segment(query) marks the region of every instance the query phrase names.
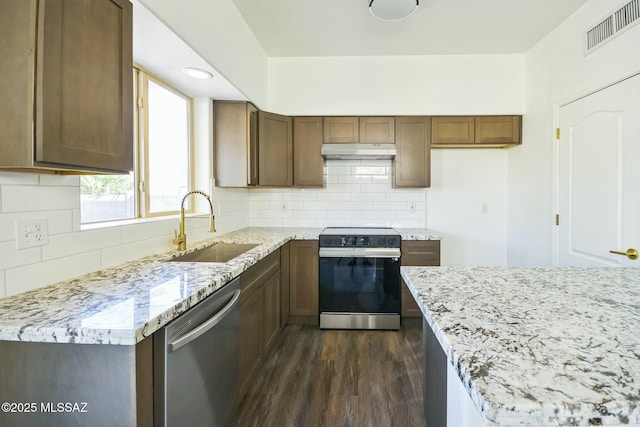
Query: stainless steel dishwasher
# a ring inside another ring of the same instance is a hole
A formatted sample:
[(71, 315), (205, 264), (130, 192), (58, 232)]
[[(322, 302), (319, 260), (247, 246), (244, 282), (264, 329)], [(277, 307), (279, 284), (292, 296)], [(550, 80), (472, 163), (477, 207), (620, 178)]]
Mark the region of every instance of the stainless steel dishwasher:
[(238, 414), (238, 356), (240, 279), (235, 279), (224, 287), (166, 326), (154, 339), (154, 425), (168, 427), (232, 427), (236, 425)]

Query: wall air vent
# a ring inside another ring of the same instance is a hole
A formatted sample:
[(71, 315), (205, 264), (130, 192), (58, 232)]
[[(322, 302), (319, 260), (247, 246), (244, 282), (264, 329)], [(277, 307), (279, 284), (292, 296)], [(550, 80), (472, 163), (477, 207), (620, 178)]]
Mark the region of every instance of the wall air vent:
[(585, 36), (586, 44), (585, 55), (590, 53), (624, 32), (640, 22), (640, 0), (632, 0), (618, 8), (613, 12), (593, 26), (585, 31)]

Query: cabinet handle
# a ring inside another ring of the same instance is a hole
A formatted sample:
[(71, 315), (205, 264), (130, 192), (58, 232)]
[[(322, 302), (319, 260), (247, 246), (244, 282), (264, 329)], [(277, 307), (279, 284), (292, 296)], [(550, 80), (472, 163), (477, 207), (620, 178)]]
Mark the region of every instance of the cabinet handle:
[(609, 252), (613, 254), (625, 256), (631, 260), (635, 260), (638, 259), (639, 255), (639, 251), (633, 248), (630, 248), (625, 252), (610, 250)]

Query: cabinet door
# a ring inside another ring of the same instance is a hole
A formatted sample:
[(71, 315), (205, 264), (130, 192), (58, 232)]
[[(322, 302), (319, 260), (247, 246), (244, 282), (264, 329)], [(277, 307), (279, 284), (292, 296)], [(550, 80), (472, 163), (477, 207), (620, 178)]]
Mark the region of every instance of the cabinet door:
[(360, 141), (359, 130), (359, 117), (325, 117), (323, 126), (324, 130), (323, 135), (323, 139), (324, 143), (357, 143)]
[(0, 150), (0, 166), (17, 166), (30, 165), (33, 161), (32, 139), (33, 103), (33, 85), (36, 42), (37, 1), (24, 1), (3, 2), (0, 14), (0, 28), (2, 28), (4, 41), (0, 43), (0, 92), (0, 136), (2, 143)]
[(262, 353), (263, 313), (263, 288), (259, 287), (240, 304), (240, 326), (239, 349), (239, 380), (240, 400), (244, 395), (249, 385), (257, 372), (260, 362)]
[(257, 133), (258, 113), (256, 107), (246, 102), (222, 101), (215, 101), (213, 109), (214, 133), (214, 174), (217, 187), (241, 187), (258, 184), (258, 156)]
[(431, 143), (434, 144), (473, 144), (475, 136), (475, 124), (474, 117), (460, 116), (446, 117), (433, 117), (431, 125), (432, 136)]
[(292, 133), (292, 118), (276, 114), (260, 111), (258, 120), (259, 132), (258, 130), (259, 176), (258, 184), (262, 186), (293, 186), (293, 156)]
[(266, 280), (263, 285), (264, 308), (263, 329), (263, 349), (262, 354), (267, 354), (277, 338), (280, 328), (280, 273), (278, 270)]
[[(440, 241), (436, 240), (429, 240), (427, 241), (403, 241), (401, 244), (401, 265), (408, 266), (440, 266)], [(406, 284), (403, 279), (402, 283), (401, 300), (401, 313), (402, 317), (422, 317), (422, 313), (419, 308), (413, 296), (408, 289)]]
[(475, 117), (475, 144), (521, 144), (521, 116), (483, 116), (481, 117)]
[(295, 117), (293, 120), (293, 170), (294, 174), (293, 185), (297, 187), (324, 187), (323, 167), (324, 163), (321, 153), (322, 141), (322, 117)]
[(129, 171), (133, 169), (133, 85), (132, 62), (132, 3), (128, 0), (60, 0), (40, 2), (38, 44), (36, 76), (36, 142), (35, 161), (39, 164), (49, 165), (53, 164), (118, 171)]
[(394, 187), (402, 187), (430, 187), (430, 121), (428, 117), (398, 117), (396, 120), (396, 156), (394, 161), (395, 175)]
[(360, 138), (359, 142), (364, 143), (395, 143), (395, 117), (361, 117), (359, 122), (360, 128)]
[(315, 322), (319, 314), (318, 302), (319, 282), (319, 249), (318, 240), (290, 241), (290, 316), (316, 316)]

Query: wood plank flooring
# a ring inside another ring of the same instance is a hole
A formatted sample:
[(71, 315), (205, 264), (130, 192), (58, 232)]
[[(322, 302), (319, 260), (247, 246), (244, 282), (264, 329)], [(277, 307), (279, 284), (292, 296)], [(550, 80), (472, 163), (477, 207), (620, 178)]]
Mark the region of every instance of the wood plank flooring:
[(283, 330), (274, 349), (267, 357), (256, 380), (241, 403), (238, 427), (422, 427), (426, 426), (422, 410), (422, 333), (420, 321), (404, 322), (400, 331), (345, 331), (321, 330), (316, 326), (287, 325)]

